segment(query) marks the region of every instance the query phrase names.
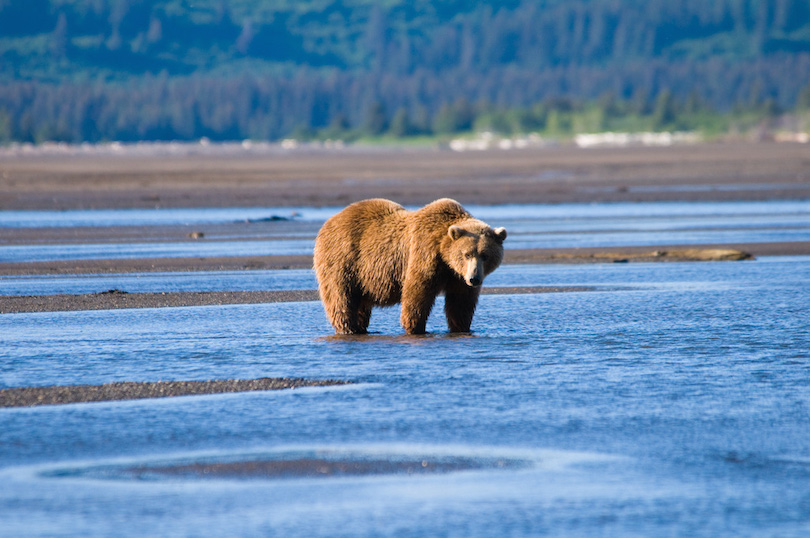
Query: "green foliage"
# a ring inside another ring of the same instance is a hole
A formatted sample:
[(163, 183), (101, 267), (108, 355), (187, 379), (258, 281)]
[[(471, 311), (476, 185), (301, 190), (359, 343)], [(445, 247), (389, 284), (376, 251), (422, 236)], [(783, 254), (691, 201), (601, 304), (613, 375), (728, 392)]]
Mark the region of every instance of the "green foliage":
[(417, 134), (417, 130), (410, 120), (410, 116), (408, 110), (405, 108), (400, 108), (392, 118), (388, 132), (389, 135), (396, 138), (401, 138), (411, 136)]
[(459, 132), (467, 131), (471, 129), (475, 120), (475, 113), (473, 108), (467, 100), (463, 98), (459, 98), (454, 103), (446, 103), (441, 106), (433, 122), (433, 131), (438, 134), (449, 134)]
[[(765, 2), (670, 0), (488, 0), (431, 2), (427, 0), (196, 0), (118, 0), (106, 3), (95, 0), (6, 0), (0, 3), (0, 36), (33, 39), (48, 34), (54, 49), (70, 58), (70, 67), (59, 76), (96, 75), (123, 77), (150, 72), (180, 74), (218, 69), (244, 56), (259, 60), (267, 70), (277, 63), (406, 74), (422, 69), (435, 70), (461, 69), (482, 72), (505, 65), (532, 70), (566, 66), (620, 66), (630, 59), (676, 61), (714, 58), (751, 59), (774, 54), (810, 52), (810, 5), (804, 0), (770, 0)], [(3, 59), (18, 69), (37, 60), (30, 52), (15, 56), (3, 53)], [(39, 66), (34, 76), (54, 76), (45, 66)]]
[(656, 130), (666, 130), (674, 128), (677, 116), (677, 112), (674, 99), (670, 91), (665, 90), (658, 94), (652, 118), (652, 127)]
[(366, 115), (363, 126), (363, 130), (367, 135), (374, 136), (379, 136), (386, 130), (388, 122), (384, 105), (379, 102), (373, 102), (366, 113)]
[(12, 141), (12, 134), (11, 123), (9, 115), (5, 111), (0, 110), (0, 144), (5, 143)]
[(507, 134), (538, 132), (560, 136), (581, 131), (657, 129), (716, 128), (725, 112), (751, 110), (770, 116), (797, 106), (810, 109), (810, 4), (805, 0), (471, 0), (113, 0), (0, 0), (0, 102), (1, 136), (13, 140), (89, 140), (280, 138), (295, 133), (304, 137), (409, 136), (487, 130)]
[(810, 83), (801, 90), (801, 91), (797, 100), (797, 107), (801, 110), (810, 110)]

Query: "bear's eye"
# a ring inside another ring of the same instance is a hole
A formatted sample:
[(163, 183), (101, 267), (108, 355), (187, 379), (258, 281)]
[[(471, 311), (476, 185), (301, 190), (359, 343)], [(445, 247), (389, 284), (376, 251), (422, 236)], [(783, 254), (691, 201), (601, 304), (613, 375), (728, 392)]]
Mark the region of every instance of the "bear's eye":
[(465, 253), (464, 255), (465, 259), (471, 259), (473, 257), (471, 253)]

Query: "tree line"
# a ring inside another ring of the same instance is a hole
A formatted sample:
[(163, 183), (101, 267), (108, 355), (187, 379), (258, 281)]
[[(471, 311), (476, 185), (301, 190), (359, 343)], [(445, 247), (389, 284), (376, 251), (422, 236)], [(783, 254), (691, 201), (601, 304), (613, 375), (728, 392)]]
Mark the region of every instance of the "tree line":
[(249, 1), (121, 0), (103, 3), (96, 0), (7, 0), (0, 7), (0, 141), (60, 141), (234, 139), (276, 139), (292, 135), (315, 136), (388, 133), (401, 136), (458, 132), (487, 125), (499, 130), (534, 129), (560, 130), (615, 125), (619, 114), (664, 127), (678, 121), (658, 121), (654, 111), (664, 101), (672, 103), (664, 117), (687, 118), (745, 110), (772, 110), (797, 108), (810, 78), (810, 4), (805, 0), (548, 0), (392, 1), (351, 0)]
[[(355, 76), (336, 73), (329, 77), (313, 74), (309, 78), (299, 74), (290, 78), (257, 78), (245, 76), (229, 79), (146, 77), (134, 85), (76, 84), (45, 85), (37, 82), (0, 84), (0, 142), (83, 142), (161, 140), (196, 140), (204, 137), (217, 141), (250, 139), (273, 140), (288, 137), (303, 139), (350, 139), (385, 136), (397, 137), (451, 135), (475, 130), (511, 134), (538, 132), (552, 136), (609, 130), (700, 130), (719, 133), (738, 117), (772, 118), (787, 110), (773, 100), (742, 99), (732, 110), (719, 111), (694, 91), (683, 98), (668, 89), (654, 93), (641, 90), (627, 99), (608, 91), (593, 100), (559, 93), (529, 102), (529, 93), (516, 106), (481, 97), (472, 100), (455, 91), (453, 100), (440, 100), (445, 93), (437, 87), (434, 99), (426, 99), (419, 89), (427, 86), (427, 80), (407, 81), (384, 77), (371, 82), (357, 80)], [(810, 84), (800, 92), (793, 110), (810, 110)], [(449, 86), (471, 84), (463, 79), (445, 81)], [(369, 85), (380, 88), (379, 94), (369, 90)]]

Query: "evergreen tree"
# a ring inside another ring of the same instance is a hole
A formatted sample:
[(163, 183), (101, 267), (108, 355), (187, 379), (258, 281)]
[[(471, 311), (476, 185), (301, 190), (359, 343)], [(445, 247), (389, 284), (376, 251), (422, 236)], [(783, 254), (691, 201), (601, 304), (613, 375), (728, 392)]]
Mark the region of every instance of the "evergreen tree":
[(410, 120), (409, 112), (404, 108), (400, 108), (395, 114), (391, 121), (391, 123), (388, 131), (392, 136), (399, 137), (405, 137), (414, 134), (414, 130)]
[(384, 105), (378, 101), (374, 101), (369, 107), (366, 114), (363, 126), (363, 131), (367, 134), (373, 136), (378, 136), (385, 132), (387, 125), (387, 120)]
[[(346, 133), (355, 125), (357, 134), (454, 132), (485, 128), (511, 133), (541, 129), (565, 134), (573, 129), (639, 125), (640, 118), (657, 128), (680, 128), (690, 121), (733, 108), (772, 114), (797, 107), (810, 107), (810, 4), (805, 0), (719, 0), (710, 3), (693, 0), (579, 0), (431, 3), (426, 0), (375, 2), (227, 2), (221, 0), (193, 3), (172, 0), (68, 1), (44, 0), (0, 1), (0, 109), (5, 115), (5, 136), (15, 140), (99, 140), (151, 138), (280, 138), (303, 126), (318, 132)], [(599, 98), (608, 92), (615, 96), (611, 101)], [(340, 113), (345, 124), (333, 124)], [(491, 102), (486, 108), (469, 104)], [(633, 118), (622, 125), (619, 116)]]
[(810, 84), (809, 84), (803, 88), (799, 94), (797, 101), (797, 107), (802, 110), (810, 110)]
[(661, 130), (671, 128), (675, 121), (677, 112), (675, 100), (669, 90), (663, 90), (658, 96), (652, 118), (653, 128), (657, 130)]
[(52, 55), (57, 58), (63, 58), (67, 55), (68, 39), (67, 19), (64, 13), (60, 13), (58, 17), (57, 24), (50, 36), (49, 43), (49, 50)]

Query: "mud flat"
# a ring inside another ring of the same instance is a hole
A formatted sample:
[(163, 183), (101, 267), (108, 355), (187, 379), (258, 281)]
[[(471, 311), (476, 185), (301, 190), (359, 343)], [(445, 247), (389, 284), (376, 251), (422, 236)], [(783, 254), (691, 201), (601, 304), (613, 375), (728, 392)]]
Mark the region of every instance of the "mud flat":
[[(104, 292), (89, 294), (68, 294), (25, 296), (0, 296), (0, 314), (36, 312), (98, 310), (130, 308), (150, 308), (242, 304), (250, 304), (303, 301), (319, 301), (317, 290), (261, 291), (243, 292), (237, 291), (203, 292), (130, 293), (119, 290), (109, 290)], [(485, 295), (504, 294), (551, 293), (588, 291), (592, 288), (578, 286), (514, 286), (510, 287), (484, 288), (481, 292)]]
[(77, 385), (11, 388), (0, 390), (0, 407), (26, 407), (48, 405), (154, 398), (241, 392), (293, 389), (304, 387), (344, 385), (349, 382), (334, 380), (314, 380), (295, 378), (261, 378), (249, 380), (174, 381), (142, 382), (117, 382), (100, 385)]
[(114, 154), (86, 153), (79, 149), (56, 152), (7, 152), (0, 157), (0, 209), (59, 209), (104, 208), (337, 206), (370, 197), (385, 197), (407, 204), (421, 205), (440, 197), (454, 197), (464, 204), (599, 202), (677, 200), (686, 201), (806, 199), (810, 196), (810, 152), (807, 145), (782, 143), (710, 143), (686, 146), (582, 149), (574, 147), (460, 153), (432, 148), (373, 148), (351, 147), (339, 151), (279, 150), (189, 154), (148, 153), (124, 146)]
[[(66, 210), (75, 209), (341, 206), (363, 198), (385, 197), (407, 204), (422, 204), (447, 195), (467, 204), (582, 203), (664, 201), (757, 201), (810, 199), (810, 152), (805, 144), (721, 143), (661, 148), (585, 149), (566, 147), (512, 151), (455, 152), (430, 148), (348, 148), (340, 151), (312, 150), (249, 152), (232, 151), (192, 154), (150, 153), (126, 147), (114, 154), (86, 153), (79, 150), (5, 152), (0, 159), (0, 210)], [(312, 239), (318, 224), (279, 217), (258, 222), (244, 221), (206, 225), (203, 229), (191, 225), (0, 227), (0, 245), (64, 245), (166, 242), (225, 241), (234, 237), (269, 241), (292, 237)], [(810, 241), (758, 243), (634, 246), (603, 248), (536, 248), (507, 250), (504, 264), (591, 263), (742, 260), (773, 255), (810, 255)], [(0, 262), (0, 275), (49, 275), (256, 270), (261, 269), (306, 269), (313, 265), (310, 254), (259, 255), (244, 256), (146, 257), (138, 258)], [(316, 291), (127, 293), (113, 290), (85, 295), (0, 296), (0, 313), (224, 304), (316, 300)], [(522, 292), (541, 293), (540, 286)]]

